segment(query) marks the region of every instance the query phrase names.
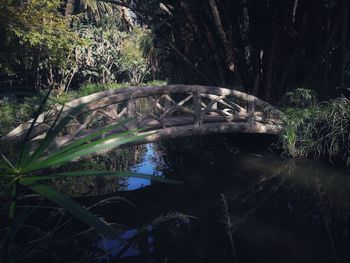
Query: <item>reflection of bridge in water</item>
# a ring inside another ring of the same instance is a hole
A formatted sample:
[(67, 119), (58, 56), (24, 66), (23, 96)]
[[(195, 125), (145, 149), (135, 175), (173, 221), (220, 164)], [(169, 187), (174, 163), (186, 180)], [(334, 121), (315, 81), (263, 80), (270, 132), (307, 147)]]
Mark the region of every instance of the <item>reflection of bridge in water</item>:
[[(68, 132), (57, 139), (59, 145), (90, 133), (108, 124), (117, 122), (126, 118), (133, 118), (123, 127), (123, 131), (138, 128), (143, 128), (139, 134), (145, 135), (144, 139), (138, 143), (150, 142), (168, 138), (174, 138), (183, 136), (202, 135), (220, 133), (252, 133), (277, 134), (281, 128), (280, 114), (278, 110), (266, 102), (254, 96), (239, 91), (215, 87), (192, 85), (167, 85), (169, 86), (133, 87), (121, 89), (104, 91), (80, 98), (67, 103), (61, 113), (61, 117), (68, 113), (71, 108), (82, 104), (86, 104), (83, 112), (76, 117), (74, 121), (68, 128)], [(58, 108), (41, 114), (31, 134), (32, 138), (45, 134), (49, 129), (59, 112)], [(23, 138), (30, 126), (31, 120), (17, 128), (1, 139), (4, 142), (18, 142)]]

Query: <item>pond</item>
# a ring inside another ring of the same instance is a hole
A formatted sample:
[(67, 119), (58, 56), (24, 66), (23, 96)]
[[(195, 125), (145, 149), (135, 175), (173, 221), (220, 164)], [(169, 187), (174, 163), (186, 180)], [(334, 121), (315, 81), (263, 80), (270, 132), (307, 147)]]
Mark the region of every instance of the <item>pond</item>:
[[(113, 151), (105, 155), (95, 157), (69, 168), (122, 169), (177, 180), (177, 184), (153, 182), (145, 179), (123, 178), (75, 178), (71, 181), (56, 181), (51, 184), (60, 191), (70, 195), (85, 206), (93, 206), (92, 211), (108, 221), (115, 224), (120, 230), (121, 239), (115, 240), (92, 236), (81, 235), (79, 240), (67, 241), (71, 232), (78, 233), (81, 223), (76, 221), (72, 226), (60, 227), (61, 221), (53, 221), (59, 237), (65, 232), (63, 240), (48, 247), (67, 261), (81, 257), (82, 253), (89, 255), (87, 261), (92, 262), (236, 262), (242, 263), (265, 262), (308, 262), (328, 263), (350, 262), (350, 182), (349, 171), (330, 164), (303, 159), (289, 159), (272, 150), (276, 138), (262, 135), (237, 135), (192, 137), (177, 139)], [(101, 206), (93, 205), (108, 200)]]
[(111, 191), (102, 190), (103, 195), (77, 198), (82, 202), (90, 202), (117, 195), (129, 201), (116, 204), (108, 204), (95, 210), (107, 220), (125, 226), (121, 236), (129, 241), (125, 243), (118, 240), (101, 239), (94, 244), (107, 254), (98, 257), (101, 261), (108, 258), (115, 262), (286, 262), (350, 262), (350, 178), (347, 170), (309, 160), (291, 160), (273, 152), (269, 147), (274, 138), (264, 136), (232, 135), (219, 137), (215, 136), (181, 139), (143, 146), (137, 159), (128, 169), (135, 171), (178, 180), (182, 184), (170, 184), (156, 183), (141, 179), (125, 179), (118, 189)]

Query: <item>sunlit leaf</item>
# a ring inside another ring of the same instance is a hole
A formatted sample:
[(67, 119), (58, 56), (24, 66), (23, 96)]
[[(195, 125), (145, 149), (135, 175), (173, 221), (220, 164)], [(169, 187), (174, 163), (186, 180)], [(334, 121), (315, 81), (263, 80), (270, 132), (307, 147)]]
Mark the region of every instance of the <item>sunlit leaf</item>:
[(82, 104), (72, 109), (55, 127), (49, 132), (47, 134), (43, 141), (42, 141), (32, 155), (30, 159), (29, 163), (35, 162), (37, 160), (42, 156), (49, 146), (60, 132), (61, 132), (63, 128), (65, 128), (67, 124), (71, 121), (76, 114), (82, 110), (84, 106), (86, 105)]

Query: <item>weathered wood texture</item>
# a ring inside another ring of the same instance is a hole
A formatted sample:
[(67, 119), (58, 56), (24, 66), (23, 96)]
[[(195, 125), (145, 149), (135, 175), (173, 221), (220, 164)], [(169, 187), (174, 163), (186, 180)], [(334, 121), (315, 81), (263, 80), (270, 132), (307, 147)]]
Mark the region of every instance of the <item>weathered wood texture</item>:
[[(238, 91), (216, 87), (192, 85), (168, 85), (166, 86), (150, 86), (134, 87), (100, 92), (74, 100), (66, 104), (60, 116), (61, 119), (74, 107), (85, 104), (84, 110), (80, 113), (61, 136), (57, 138), (56, 142), (58, 146), (85, 135), (107, 124), (114, 123), (126, 118), (134, 118), (122, 128), (128, 130), (138, 128), (143, 128), (142, 134), (148, 135), (140, 143), (149, 142), (167, 138), (205, 134), (238, 132), (243, 133), (256, 133), (277, 134), (281, 129), (280, 112), (265, 101), (261, 100), (254, 96)], [(40, 115), (31, 135), (31, 139), (42, 136), (47, 132), (61, 108), (54, 108)], [(23, 139), (31, 124), (31, 120), (19, 126), (1, 139), (0, 143), (18, 143)]]

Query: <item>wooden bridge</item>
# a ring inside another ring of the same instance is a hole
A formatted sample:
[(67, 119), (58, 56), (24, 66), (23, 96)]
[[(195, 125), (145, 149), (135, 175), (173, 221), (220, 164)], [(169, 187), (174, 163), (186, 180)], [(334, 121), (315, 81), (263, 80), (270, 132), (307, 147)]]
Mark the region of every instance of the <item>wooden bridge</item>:
[[(219, 133), (253, 133), (276, 134), (281, 130), (280, 112), (265, 101), (261, 100), (256, 97), (239, 91), (215, 87), (192, 85), (170, 85), (166, 86), (143, 86), (104, 91), (80, 98), (67, 103), (61, 113), (61, 118), (67, 114), (72, 108), (82, 104), (86, 104), (83, 110), (67, 128), (67, 129), (56, 141), (58, 147), (78, 137), (86, 135), (107, 124), (114, 123), (126, 118), (134, 118), (124, 126), (125, 130), (141, 128), (145, 138), (137, 143), (143, 143), (155, 141), (162, 139), (196, 135)], [(61, 108), (57, 107), (40, 115), (31, 134), (31, 139), (42, 137), (50, 128)], [(31, 120), (19, 126), (1, 139), (0, 142), (4, 143), (9, 142), (13, 143), (20, 142), (24, 137), (31, 124)]]

